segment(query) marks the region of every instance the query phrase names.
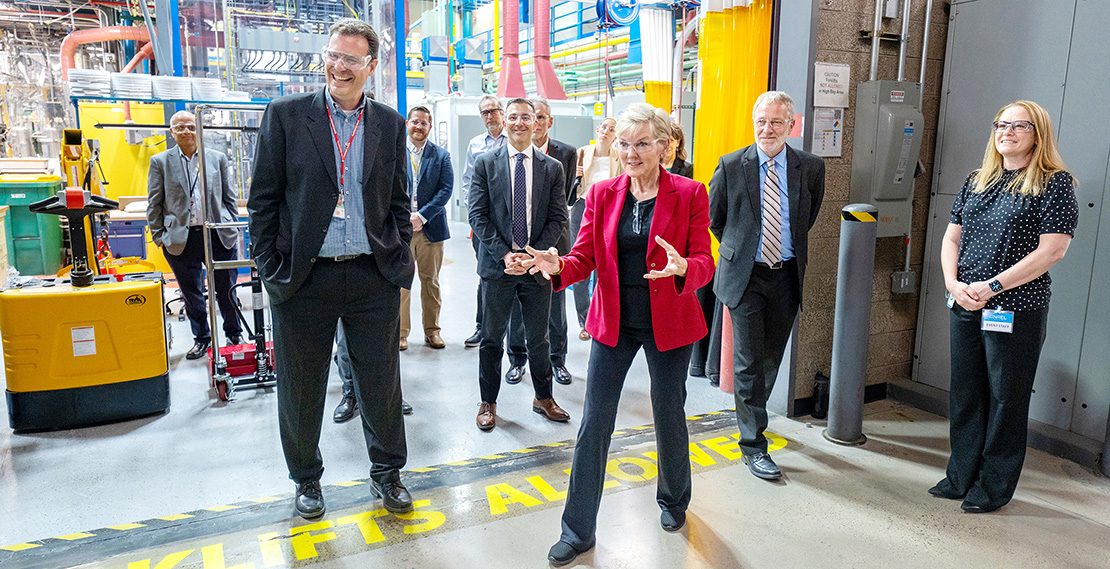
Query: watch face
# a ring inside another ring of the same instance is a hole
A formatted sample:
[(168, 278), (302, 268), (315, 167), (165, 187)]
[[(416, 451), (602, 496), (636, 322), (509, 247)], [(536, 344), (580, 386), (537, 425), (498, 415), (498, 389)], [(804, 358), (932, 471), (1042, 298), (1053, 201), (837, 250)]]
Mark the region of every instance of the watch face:
[(989, 283), (991, 290), (997, 293), (1002, 292), (1003, 288), (1000, 282), (996, 280), (991, 280)]

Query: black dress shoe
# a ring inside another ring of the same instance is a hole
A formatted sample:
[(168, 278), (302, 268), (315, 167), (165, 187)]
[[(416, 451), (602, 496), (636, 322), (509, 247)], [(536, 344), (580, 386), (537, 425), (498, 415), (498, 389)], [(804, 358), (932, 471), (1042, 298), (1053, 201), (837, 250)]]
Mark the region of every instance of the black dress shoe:
[(961, 494), (953, 489), (946, 478), (928, 490), (928, 492), (931, 496), (955, 500), (964, 498), (967, 494)]
[(476, 330), (475, 333), (464, 341), (464, 345), (466, 348), (479, 347), (481, 342), (481, 334), (480, 330)]
[(744, 463), (748, 465), (752, 474), (762, 479), (769, 480), (779, 480), (782, 475), (780, 470), (766, 451), (758, 452), (750, 456), (746, 454), (743, 457)]
[(679, 531), (685, 524), (686, 520), (686, 516), (685, 512), (673, 512), (665, 510), (661, 512), (660, 522), (662, 527), (665, 531), (672, 532)]
[(185, 356), (187, 360), (193, 360), (198, 359), (204, 356), (209, 346), (209, 341), (195, 341), (193, 347), (187, 352)]
[(706, 378), (706, 374), (704, 366), (697, 366), (691, 365), (688, 372), (691, 377)]
[(524, 374), (524, 366), (511, 365), (505, 375), (505, 379), (508, 384), (517, 384), (522, 381)]
[(572, 382), (572, 377), (570, 373), (564, 365), (553, 366), (553, 375), (556, 382), (562, 385), (570, 385)]
[(401, 410), (403, 415), (411, 415), (413, 412), (413, 407), (406, 401), (402, 399)]
[(353, 418), (356, 414), (358, 410), (356, 398), (353, 396), (344, 396), (342, 400), (333, 413), (333, 421), (337, 423), (343, 423)]
[(243, 343), (241, 335), (232, 335), (228, 337), (227, 344), (229, 346), (239, 345)]
[(982, 513), (989, 513), (998, 510), (1001, 506), (989, 506), (976, 504), (966, 500), (961, 504), (961, 508), (964, 512), (973, 514)]
[(320, 484), (318, 480), (316, 481), (308, 482), (297, 485), (296, 495), (294, 503), (297, 512), (302, 518), (309, 519), (313, 519), (322, 516), (325, 512), (325, 507)]
[(574, 561), (579, 554), (589, 550), (588, 549), (580, 551), (568, 543), (561, 540), (549, 549), (548, 559), (550, 564), (555, 567), (560, 567), (568, 564)]
[(709, 382), (711, 386), (715, 387), (719, 387), (720, 381), (720, 376), (716, 374), (709, 374)]
[(382, 482), (371, 479), (370, 483), (372, 492), (383, 500), (383, 505), (386, 510), (392, 513), (405, 513), (413, 511), (413, 502), (410, 494), (404, 485), (401, 483), (399, 473), (395, 471), (391, 473), (386, 481)]

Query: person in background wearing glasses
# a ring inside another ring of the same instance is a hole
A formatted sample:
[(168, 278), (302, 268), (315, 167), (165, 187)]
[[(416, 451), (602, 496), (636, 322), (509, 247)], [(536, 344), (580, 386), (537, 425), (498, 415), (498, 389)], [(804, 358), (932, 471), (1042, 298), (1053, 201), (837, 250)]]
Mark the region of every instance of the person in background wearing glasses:
[[(204, 268), (205, 256), (202, 229), (199, 159), (195, 118), (191, 112), (179, 111), (172, 116), (170, 122), (172, 136), (177, 146), (151, 157), (148, 178), (147, 218), (153, 242), (161, 248), (179, 286), (194, 337), (194, 344), (185, 357), (190, 360), (202, 358), (211, 343), (211, 337), (204, 294), (205, 286)], [(212, 150), (206, 150), (207, 222), (237, 222), (237, 196), (230, 184), (230, 169), (226, 155)], [(236, 270), (216, 270), (214, 277), (217, 303), (223, 320), (223, 328), (229, 345), (240, 345), (242, 329), (230, 290), (236, 278)], [(209, 237), (213, 260), (219, 261), (235, 259), (239, 231), (234, 228), (210, 229)]]
[(607, 456), (622, 388), (632, 361), (642, 348), (648, 364), (659, 464), (657, 501), (662, 511), (660, 520), (663, 530), (676, 532), (684, 525), (691, 496), (689, 445), (684, 408), (691, 344), (708, 333), (694, 291), (711, 281), (714, 270), (708, 230), (708, 198), (703, 184), (667, 172), (661, 163), (671, 134), (668, 114), (645, 103), (631, 104), (616, 122), (616, 146), (625, 174), (596, 184), (587, 196), (582, 230), (570, 253), (560, 258), (556, 250), (527, 249), (535, 257), (523, 263), (532, 272), (541, 271), (558, 291), (596, 271), (598, 280), (587, 326), (593, 338), (586, 387), (584, 415), (577, 440), (559, 542), (552, 547), (547, 558), (555, 566), (565, 565), (594, 546), (598, 511), (602, 494)]
[[(504, 128), (503, 117), (503, 111), (500, 100), (495, 95), (484, 95), (479, 102), (479, 111), (487, 132), (475, 136), (468, 144), (464, 169), (461, 181), (464, 203), (469, 204), (469, 192), (476, 162), (479, 156), (487, 152), (504, 146), (507, 138)], [(474, 333), (464, 341), (464, 348), (479, 347), (481, 341), (482, 319), (484, 308), (484, 296), (480, 279), (477, 296), (476, 328)], [(472, 245), (475, 251), (476, 257), (479, 257), (480, 240), (472, 235)]]
[(1030, 400), (1040, 352), (1046, 333), (1051, 281), (1047, 271), (1066, 254), (1078, 221), (1078, 207), (1074, 189), (1077, 184), (1059, 154), (1050, 116), (1042, 107), (1032, 101), (1018, 101), (1003, 107), (996, 115), (981, 167), (969, 175), (954, 203), (941, 249), (941, 265), (949, 300), (951, 342), (950, 433), (951, 453), (945, 478), (928, 491), (934, 496), (962, 501), (961, 509), (972, 514), (994, 511), (1008, 503), (1015, 491), (1025, 458)]
[(720, 242), (718, 267), (714, 287), (717, 298), (730, 312), (733, 331), (734, 398), (743, 459), (754, 476), (771, 481), (781, 479), (781, 472), (770, 456), (764, 432), (768, 424), (766, 401), (773, 388), (793, 324), (800, 309), (808, 247), (808, 233), (816, 221), (824, 194), (825, 166), (822, 158), (793, 148), (785, 143), (794, 122), (794, 102), (785, 92), (773, 91), (760, 94), (752, 108), (756, 143), (722, 157), (709, 184), (711, 230)]
[(322, 91), (280, 97), (269, 104), (260, 125), (248, 206), (253, 258), (271, 299), (276, 367), (281, 370), (277, 387), (280, 436), (290, 478), (296, 483), (295, 510), (306, 519), (319, 518), (326, 510), (319, 481), (324, 471), (319, 445), (333, 340), (340, 320), (348, 345), (356, 398), (370, 460), (370, 489), (390, 512), (401, 513), (413, 510), (412, 498), (398, 476), (407, 459), (398, 355), (400, 291), (412, 285), (414, 265), (409, 245), (412, 236), (411, 205), (407, 189), (405, 120), (394, 109), (363, 97), (363, 87), (377, 64), (378, 36), (367, 23), (347, 17), (332, 24), (323, 56), (327, 86)]
[(568, 422), (570, 417), (553, 399), (548, 324), (552, 287), (539, 275), (529, 275), (521, 263), (529, 255), (524, 252), (528, 246), (546, 249), (554, 246), (562, 234), (567, 221), (564, 174), (559, 162), (534, 148), (532, 138), (536, 111), (532, 101), (518, 97), (507, 104), (504, 122), (508, 133), (508, 144), (478, 157), (469, 194), (469, 219), (475, 238), (481, 241), (478, 256), (478, 270), (484, 295), (479, 364), (480, 402), (476, 422), (479, 429), (489, 431), (495, 427), (496, 406), (500, 385), (503, 345), (512, 307), (517, 301), (521, 304), (528, 359), (535, 395), (531, 409), (551, 421)]
[[(596, 130), (597, 138), (595, 143), (579, 148), (577, 152), (577, 164), (572, 195), (568, 205), (572, 206), (570, 218), (571, 241), (577, 241), (580, 232), (586, 204), (585, 199), (593, 185), (601, 181), (619, 176), (623, 171), (620, 161), (612, 147), (615, 139), (615, 131), (616, 119), (610, 117), (604, 119)], [(579, 339), (583, 341), (591, 340), (586, 328), (586, 321), (590, 305), (590, 278), (586, 278), (573, 287), (575, 307), (580, 327)]]

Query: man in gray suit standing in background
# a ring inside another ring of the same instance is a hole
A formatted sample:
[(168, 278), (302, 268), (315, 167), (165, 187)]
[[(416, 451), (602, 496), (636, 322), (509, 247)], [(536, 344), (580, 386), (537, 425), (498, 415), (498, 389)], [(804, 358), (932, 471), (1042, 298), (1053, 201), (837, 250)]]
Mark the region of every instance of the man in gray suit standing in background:
[[(204, 246), (202, 230), (201, 197), (195, 118), (192, 113), (181, 111), (172, 116), (170, 121), (172, 136), (178, 146), (152, 156), (149, 167), (147, 218), (153, 242), (162, 249), (180, 289), (194, 337), (194, 345), (186, 354), (187, 359), (198, 359), (204, 355), (211, 342), (204, 292)], [(205, 154), (206, 170), (205, 186), (208, 190), (206, 219), (211, 222), (231, 222), (237, 220), (237, 196), (230, 186), (229, 164), (225, 154), (209, 150)], [(241, 344), (241, 329), (235, 305), (229, 291), (237, 273), (233, 270), (217, 270), (214, 278), (218, 304), (223, 320), (223, 327), (229, 344)], [(211, 229), (212, 259), (227, 260), (236, 258), (238, 231), (234, 228)]]
[(793, 100), (785, 92), (771, 91), (758, 96), (752, 113), (757, 143), (722, 157), (709, 185), (711, 231), (720, 242), (720, 257), (713, 288), (719, 300), (729, 309), (733, 328), (734, 364), (734, 395), (743, 459), (754, 476), (768, 480), (781, 479), (781, 471), (770, 457), (764, 432), (768, 424), (766, 401), (772, 390), (790, 333), (800, 306), (808, 248), (808, 232), (815, 223), (823, 198), (825, 167), (822, 158), (790, 147), (785, 142), (795, 120)]

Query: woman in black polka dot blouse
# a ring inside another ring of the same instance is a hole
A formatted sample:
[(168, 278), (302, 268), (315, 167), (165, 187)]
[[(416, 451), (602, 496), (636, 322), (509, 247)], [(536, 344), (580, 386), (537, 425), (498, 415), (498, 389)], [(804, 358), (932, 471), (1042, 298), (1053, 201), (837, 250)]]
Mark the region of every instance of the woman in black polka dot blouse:
[(941, 250), (942, 269), (949, 295), (951, 334), (950, 441), (952, 450), (945, 478), (928, 491), (934, 496), (963, 500), (962, 509), (973, 514), (996, 510), (1012, 500), (1025, 456), (1030, 398), (1040, 352), (1045, 337), (1051, 279), (1046, 271), (1065, 255), (1077, 224), (1078, 210), (1074, 190), (1077, 181), (1067, 172), (1059, 154), (1050, 117), (1042, 107), (1030, 101), (1017, 101), (1002, 108), (994, 119), (982, 166), (968, 177), (953, 206)]

